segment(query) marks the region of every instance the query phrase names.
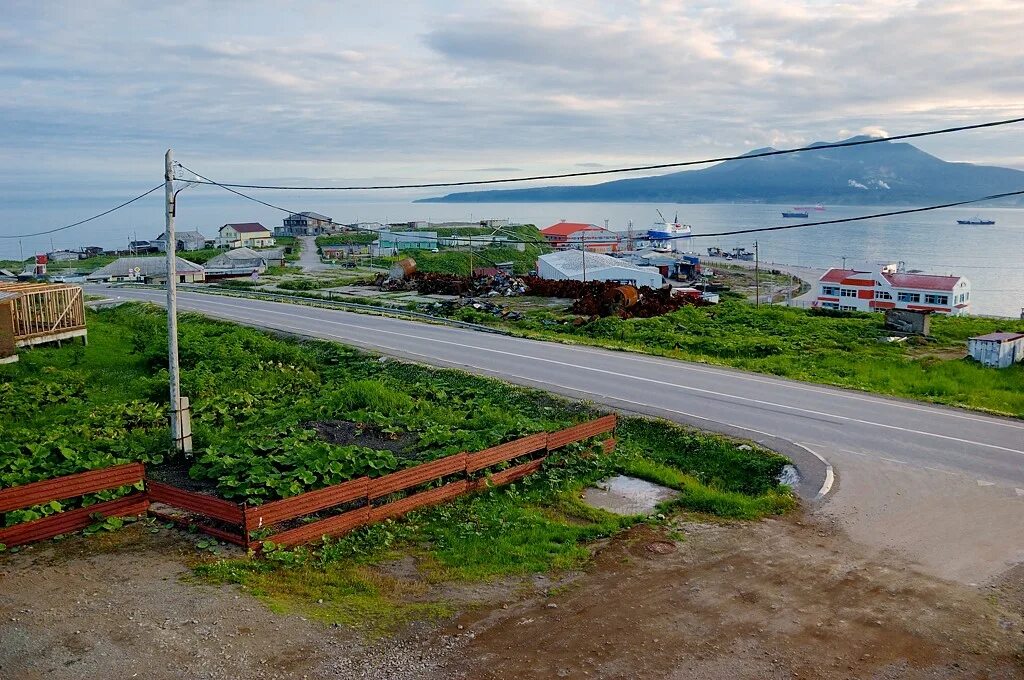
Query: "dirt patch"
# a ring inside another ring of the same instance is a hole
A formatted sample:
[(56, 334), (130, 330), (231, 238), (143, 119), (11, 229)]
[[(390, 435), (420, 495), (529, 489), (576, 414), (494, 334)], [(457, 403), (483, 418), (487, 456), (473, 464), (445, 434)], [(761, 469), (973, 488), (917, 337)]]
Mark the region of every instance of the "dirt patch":
[(215, 480), (194, 479), (189, 476), (189, 470), (192, 462), (176, 459), (172, 459), (158, 466), (147, 466), (146, 471), (147, 478), (187, 491), (212, 496), (219, 497)]
[(196, 549), (197, 536), (139, 525), (111, 534), (44, 544), (0, 558), (0, 678), (132, 677), (277, 678), (511, 678), (534, 677), (609, 678), (1010, 678), (1024, 675), (1018, 654), (1024, 641), (1024, 568), (1014, 569), (989, 587), (973, 588), (922, 575), (896, 559), (870, 554), (824, 523), (799, 516), (742, 524), (711, 521), (680, 521), (669, 527), (640, 526), (616, 538), (594, 544), (595, 560), (585, 572), (548, 576), (539, 574), (485, 583), (427, 584), (420, 558), (405, 557), (378, 567), (396, 580), (423, 582), (413, 597), (444, 597), (464, 613), (441, 624), (413, 623), (388, 639), (366, 639), (349, 630), (276, 613), (239, 588), (202, 585), (190, 578), (189, 565), (210, 556)]
[(317, 421), (305, 423), (303, 427), (315, 430), (321, 438), (330, 443), (341, 445), (356, 445), (378, 450), (386, 450), (405, 458), (415, 458), (415, 453), (410, 453), (410, 449), (414, 447), (419, 437), (412, 433), (404, 433), (398, 434), (388, 433), (375, 426), (343, 420), (333, 420), (331, 421)]

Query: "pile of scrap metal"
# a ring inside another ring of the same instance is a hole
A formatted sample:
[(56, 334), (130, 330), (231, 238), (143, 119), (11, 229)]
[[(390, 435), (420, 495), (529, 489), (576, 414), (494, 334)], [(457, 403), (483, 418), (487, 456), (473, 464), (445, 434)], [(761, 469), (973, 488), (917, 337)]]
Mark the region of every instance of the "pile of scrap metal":
[(444, 273), (430, 273), (418, 272), (413, 261), (407, 258), (393, 266), (388, 276), (379, 275), (375, 284), (383, 290), (415, 290), (421, 294), (432, 294), (474, 297), (511, 297), (526, 293), (526, 284), (522, 279), (499, 272), (493, 275), (462, 276)]
[(689, 305), (704, 306), (709, 303), (697, 297), (674, 294), (671, 288), (654, 289), (647, 287), (636, 287), (609, 281), (548, 280), (532, 277), (527, 280), (527, 295), (574, 298), (574, 302), (570, 308), (572, 312), (585, 316), (595, 317), (618, 316), (622, 318), (646, 318), (659, 316)]
[(489, 314), (498, 318), (514, 321), (524, 318), (522, 313), (510, 310), (501, 305), (488, 301), (469, 298), (461, 298), (453, 300), (449, 300), (422, 305), (422, 310), (428, 313), (446, 316), (454, 316), (460, 309), (470, 308), (476, 311)]

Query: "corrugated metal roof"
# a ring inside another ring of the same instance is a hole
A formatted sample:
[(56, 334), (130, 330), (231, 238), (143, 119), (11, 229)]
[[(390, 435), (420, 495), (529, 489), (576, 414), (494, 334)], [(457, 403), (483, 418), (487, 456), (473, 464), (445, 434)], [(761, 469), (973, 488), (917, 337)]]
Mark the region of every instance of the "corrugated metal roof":
[(237, 233), (250, 233), (267, 232), (271, 231), (261, 224), (257, 222), (258, 223), (232, 223), (226, 224), (221, 228), (230, 227)]
[[(167, 257), (124, 257), (99, 269), (87, 276), (87, 279), (102, 279), (114, 276), (129, 276), (129, 270), (133, 270), (138, 267), (142, 276), (166, 275), (167, 269)], [(204, 273), (204, 267), (176, 256), (176, 269), (179, 274), (190, 273)]]
[(587, 252), (571, 249), (542, 255), (538, 259), (568, 275), (582, 274), (585, 266), (587, 272), (597, 273), (600, 269), (617, 268), (659, 274), (656, 268), (639, 266), (625, 260), (598, 253)]
[(602, 228), (592, 224), (568, 222), (564, 221), (548, 227), (542, 230), (541, 233), (546, 236), (568, 236), (579, 231), (588, 231), (603, 230)]
[(818, 281), (829, 283), (840, 283), (848, 278), (866, 275), (873, 276), (870, 272), (848, 269), (836, 268), (830, 268)]
[(971, 337), (970, 340), (976, 340), (1002, 342), (1012, 341), (1017, 339), (1024, 338), (1024, 333), (1006, 332), (995, 332), (979, 336)]

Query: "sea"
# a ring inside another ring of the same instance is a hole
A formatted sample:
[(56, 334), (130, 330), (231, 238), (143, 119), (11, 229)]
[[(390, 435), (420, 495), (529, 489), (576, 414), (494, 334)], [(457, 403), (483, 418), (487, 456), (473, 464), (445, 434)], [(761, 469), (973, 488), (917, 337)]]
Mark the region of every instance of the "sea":
[[(857, 222), (805, 227), (801, 224), (893, 211), (901, 208), (870, 206), (825, 206), (825, 211), (810, 210), (808, 219), (782, 218), (782, 212), (794, 209), (793, 205), (747, 204), (593, 203), (417, 203), (410, 201), (377, 201), (361, 196), (358, 200), (304, 193), (297, 202), (296, 196), (262, 195), (267, 202), (284, 201), (290, 209), (317, 211), (343, 223), (423, 220), (432, 222), (507, 219), (514, 223), (531, 223), (543, 228), (562, 220), (606, 225), (614, 231), (625, 231), (631, 221), (635, 232), (644, 232), (658, 217), (658, 208), (669, 219), (692, 225), (693, 237), (682, 242), (677, 249), (704, 254), (709, 247), (752, 249), (757, 240), (761, 262), (822, 268), (844, 266), (872, 270), (887, 264), (902, 263), (906, 270), (966, 276), (972, 283), (972, 314), (1019, 318), (1024, 308), (1024, 209), (968, 207), (877, 218)], [(126, 247), (128, 240), (154, 238), (163, 231), (162, 191), (99, 220), (51, 235), (24, 239), (0, 239), (0, 259), (14, 259), (53, 249), (95, 245), (107, 248)], [(197, 229), (212, 238), (223, 223), (258, 221), (270, 227), (280, 224), (283, 214), (270, 208), (238, 199), (182, 192), (177, 217), (177, 229)], [(76, 201), (76, 205), (0, 206), (0, 236), (44, 230), (96, 212), (107, 206), (96, 202)], [(794, 227), (786, 230), (727, 236), (710, 236), (718, 232), (777, 226)], [(978, 217), (995, 220), (992, 226), (959, 225), (956, 220)]]

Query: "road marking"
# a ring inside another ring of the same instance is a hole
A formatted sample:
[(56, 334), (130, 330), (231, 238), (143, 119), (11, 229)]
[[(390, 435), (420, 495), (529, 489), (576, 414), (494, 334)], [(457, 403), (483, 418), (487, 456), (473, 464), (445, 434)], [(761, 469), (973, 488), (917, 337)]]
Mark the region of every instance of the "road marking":
[[(937, 405), (933, 407), (913, 405), (878, 396), (850, 394), (847, 388), (838, 387), (831, 389), (799, 384), (794, 381), (753, 376), (729, 367), (705, 368), (690, 362), (665, 358), (639, 356), (627, 350), (615, 350), (595, 348), (591, 346), (571, 343), (553, 343), (559, 345), (572, 347), (575, 352), (607, 358), (611, 355), (624, 360), (716, 376), (727, 375), (734, 379), (836, 397), (914, 411), (933, 413), (938, 410), (948, 417), (1004, 427), (1024, 430), (1024, 425), (992, 416), (982, 416), (955, 412), (954, 408)], [(448, 333), (478, 337), (478, 332), (454, 327), (435, 327)], [(526, 343), (538, 343), (546, 341), (508, 336), (509, 341), (520, 341)], [(267, 304), (268, 301), (261, 301), (248, 298), (232, 298), (239, 301)], [(204, 295), (207, 299), (203, 300), (204, 293), (191, 293), (202, 297), (198, 300), (224, 305), (208, 300), (209, 294)], [(402, 322), (413, 324), (419, 323), (406, 319), (395, 319)], [(314, 308), (350, 314), (354, 313), (315, 307)], [(269, 304), (284, 305), (293, 303), (271, 302)], [(428, 338), (436, 342), (447, 342), (443, 340)], [(476, 349), (486, 350), (489, 348), (472, 347)]]
[[(699, 393), (817, 416), (925, 436), (1024, 455), (1024, 450), (1017, 449), (909, 428), (782, 404), (659, 380), (561, 361), (490, 348), (464, 344), (441, 339), (325, 319), (312, 319), (306, 316), (264, 308), (256, 310), (264, 313), (297, 318), (310, 321), (422, 341), (454, 346), (463, 349), (472, 349), (532, 361), (548, 363), (606, 375), (613, 377), (660, 385), (686, 391)], [(199, 303), (238, 309), (238, 305), (199, 299)], [(303, 333), (314, 334), (313, 330), (303, 328)], [(248, 318), (248, 322), (259, 324), (259, 320)], [(352, 340), (343, 336), (333, 336), (351, 342)], [(389, 348), (394, 351), (405, 352), (399, 348)], [(546, 380), (530, 379), (543, 384)], [(570, 388), (576, 391), (587, 392), (576, 388)], [(280, 305), (289, 303), (271, 303)], [(491, 370), (498, 375), (502, 373)]]
[(819, 500), (829, 493), (831, 489), (835, 479), (833, 467), (825, 458), (804, 444), (797, 444), (824, 463), (826, 468), (825, 478), (822, 485), (816, 495), (814, 500)]

